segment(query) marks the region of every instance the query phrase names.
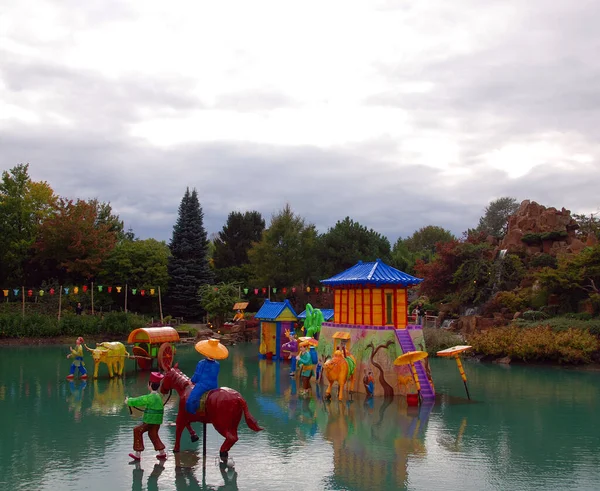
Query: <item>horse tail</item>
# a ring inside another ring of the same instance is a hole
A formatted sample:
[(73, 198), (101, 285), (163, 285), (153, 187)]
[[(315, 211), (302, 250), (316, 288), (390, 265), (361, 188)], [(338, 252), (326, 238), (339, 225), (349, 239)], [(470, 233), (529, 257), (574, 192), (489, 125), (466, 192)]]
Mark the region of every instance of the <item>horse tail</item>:
[(245, 400), (240, 396), (240, 403), (242, 407), (244, 413), (245, 421), (249, 428), (256, 432), (264, 430), (259, 426), (256, 420), (249, 411), (248, 406)]

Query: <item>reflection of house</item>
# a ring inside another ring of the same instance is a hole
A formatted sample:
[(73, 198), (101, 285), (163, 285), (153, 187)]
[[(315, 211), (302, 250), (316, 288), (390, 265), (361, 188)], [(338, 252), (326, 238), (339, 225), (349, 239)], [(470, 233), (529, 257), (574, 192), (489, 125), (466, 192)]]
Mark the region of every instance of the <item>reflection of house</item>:
[(294, 324), (298, 318), (290, 302), (287, 299), (283, 302), (272, 302), (267, 299), (254, 317), (260, 321), (260, 358), (267, 358), (282, 359), (281, 349), (281, 345), (289, 340), (283, 335), (286, 330), (294, 330)]
[(398, 399), (388, 399), (378, 398), (370, 401), (372, 405), (362, 404), (329, 404), (320, 409), (317, 415), (319, 428), (325, 439), (332, 443), (334, 468), (332, 487), (336, 489), (397, 489), (408, 483), (409, 461), (415, 457), (419, 458), (427, 454), (424, 442), (427, 423), (432, 406), (423, 405), (415, 412), (403, 405)]
[[(352, 346), (351, 352), (356, 358), (358, 375), (351, 390), (362, 392), (366, 389), (360, 381), (365, 371), (373, 370), (375, 377), (375, 395), (391, 396), (416, 391), (408, 367), (393, 367), (393, 361), (397, 355), (408, 352), (425, 349), (422, 327), (408, 324), (408, 301), (407, 288), (419, 284), (422, 280), (400, 271), (378, 260), (373, 262), (359, 262), (354, 266), (332, 277), (320, 282), (334, 289), (334, 315), (333, 322), (324, 322), (321, 329), (318, 352), (324, 356), (331, 356), (334, 346), (338, 345), (344, 332), (347, 346)], [(424, 400), (434, 400), (433, 386), (422, 363), (415, 363), (422, 390), (421, 393)]]

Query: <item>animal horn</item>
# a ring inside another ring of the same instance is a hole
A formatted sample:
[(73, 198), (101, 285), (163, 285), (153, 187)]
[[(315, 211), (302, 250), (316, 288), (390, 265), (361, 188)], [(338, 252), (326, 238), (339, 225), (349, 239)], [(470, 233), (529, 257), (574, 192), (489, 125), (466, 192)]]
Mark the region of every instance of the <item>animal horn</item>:
[(94, 350), (89, 348), (85, 343), (84, 345), (85, 347), (88, 351), (93, 352)]

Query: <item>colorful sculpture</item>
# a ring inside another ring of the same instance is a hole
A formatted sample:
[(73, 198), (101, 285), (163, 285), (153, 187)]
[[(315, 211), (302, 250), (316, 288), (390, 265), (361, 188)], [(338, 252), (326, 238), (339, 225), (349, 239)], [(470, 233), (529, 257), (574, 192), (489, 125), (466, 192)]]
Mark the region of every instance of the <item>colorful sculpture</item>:
[(300, 355), (296, 358), (298, 359), (297, 364), (301, 371), (302, 390), (300, 394), (307, 394), (311, 389), (310, 380), (314, 374), (315, 364), (312, 356), (309, 350), (310, 344), (308, 341), (304, 341), (299, 344), (300, 350)]
[(125, 347), (121, 342), (105, 342), (97, 344), (96, 348), (92, 349), (85, 345), (86, 349), (91, 352), (95, 363), (93, 377), (95, 380), (98, 376), (98, 369), (101, 363), (105, 363), (108, 368), (110, 379), (114, 376), (122, 376), (124, 368), (124, 364), (125, 358), (130, 356)]
[(367, 397), (368, 398), (369, 398), (373, 397), (374, 391), (374, 378), (373, 373), (370, 369), (367, 373), (367, 369), (364, 369), (363, 383)]
[(319, 334), (321, 330), (321, 326), (324, 321), (324, 317), (320, 309), (314, 309), (310, 303), (306, 305), (306, 318), (304, 322), (304, 326), (307, 337), (311, 337), (317, 339)]
[(186, 402), (186, 410), (191, 414), (196, 413), (200, 404), (201, 397), (206, 391), (218, 388), (218, 375), (220, 370), (220, 366), (218, 360), (226, 359), (228, 356), (228, 349), (216, 339), (213, 338), (205, 340), (199, 341), (195, 346), (196, 351), (205, 356), (206, 358), (199, 361), (194, 374), (190, 381), (195, 384), (193, 389)]
[(84, 340), (82, 337), (78, 337), (76, 341), (76, 348), (69, 347), (71, 352), (66, 358), (74, 358), (73, 362), (72, 362), (69, 375), (66, 378), (70, 380), (74, 379), (74, 374), (76, 369), (78, 369), (78, 373), (81, 379), (87, 379), (87, 372), (84, 365), (83, 358), (83, 350), (82, 345), (84, 344)]
[(179, 370), (177, 365), (166, 373), (161, 386), (161, 392), (165, 394), (174, 389), (178, 392), (180, 399), (179, 408), (176, 420), (176, 439), (173, 451), (179, 453), (181, 436), (184, 428), (187, 428), (193, 441), (198, 441), (198, 436), (191, 426), (192, 422), (210, 423), (225, 439), (220, 449), (220, 458), (222, 463), (227, 464), (229, 450), (238, 440), (237, 432), (239, 423), (243, 414), (249, 428), (257, 432), (263, 430), (248, 410), (247, 403), (240, 393), (232, 389), (224, 387), (207, 392), (204, 405), (197, 413), (191, 414), (186, 411), (186, 402), (193, 388), (193, 384), (190, 379)]
[(326, 390), (326, 398), (330, 398), (333, 385), (336, 381), (338, 383), (339, 391), (338, 399), (343, 401), (344, 390), (348, 382), (352, 388), (354, 381), (354, 372), (356, 365), (356, 360), (354, 356), (349, 353), (345, 358), (341, 350), (337, 349), (331, 359), (327, 360), (323, 366), (323, 372), (328, 381), (328, 386)]
[(143, 422), (133, 429), (133, 452), (128, 455), (135, 461), (141, 460), (141, 453), (144, 449), (143, 434), (147, 432), (155, 450), (159, 452), (155, 457), (159, 459), (166, 459), (167, 455), (165, 451), (165, 446), (158, 433), (163, 420), (164, 412), (162, 399), (158, 392), (163, 375), (157, 372), (151, 372), (148, 384), (149, 392), (148, 394), (133, 398), (125, 397), (125, 404), (131, 407), (144, 406)]
[(298, 350), (299, 352), (298, 341), (295, 331), (286, 330), (284, 334), (288, 337), (289, 341), (281, 345), (281, 351), (289, 353), (290, 359), (290, 376), (294, 376), (296, 371), (297, 360)]

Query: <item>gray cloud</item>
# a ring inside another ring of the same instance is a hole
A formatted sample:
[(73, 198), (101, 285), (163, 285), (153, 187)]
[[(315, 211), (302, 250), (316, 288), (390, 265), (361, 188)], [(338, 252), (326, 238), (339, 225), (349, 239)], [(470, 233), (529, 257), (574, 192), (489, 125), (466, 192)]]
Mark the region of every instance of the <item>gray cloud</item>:
[[(283, 87), (266, 85), (215, 97), (211, 103), (197, 95), (197, 80), (167, 74), (152, 78), (130, 75), (113, 78), (92, 70), (78, 70), (49, 59), (42, 61), (5, 50), (0, 52), (0, 98), (39, 117), (38, 123), (13, 121), (0, 127), (0, 162), (3, 170), (28, 161), (34, 180), (47, 180), (57, 193), (66, 197), (110, 201), (114, 209), (139, 236), (169, 240), (185, 187), (197, 187), (209, 235), (220, 230), (230, 211), (259, 210), (267, 221), (286, 204), (323, 232), (347, 215), (393, 241), (427, 225), (439, 225), (458, 235), (476, 225), (489, 201), (504, 196), (535, 200), (547, 206), (565, 207), (579, 213), (598, 209), (599, 166), (600, 81), (600, 38), (595, 24), (600, 8), (595, 2), (477, 2), (469, 0), (423, 17), (416, 4), (390, 1), (379, 2), (378, 9), (413, 16), (435, 35), (437, 27), (451, 26), (468, 33), (474, 18), (486, 9), (509, 6), (511, 13), (493, 41), (469, 49), (446, 54), (441, 44), (419, 58), (374, 64), (378, 75), (390, 88), (415, 83), (431, 83), (431, 91), (417, 92), (387, 89), (367, 99), (367, 104), (404, 110), (415, 135), (439, 132), (457, 144), (459, 156), (452, 166), (466, 168), (469, 173), (461, 179), (444, 170), (422, 165), (420, 154), (399, 137), (384, 135), (329, 149), (312, 146), (281, 146), (231, 141), (191, 143), (162, 148), (129, 136), (130, 125), (145, 121), (147, 113), (168, 118), (216, 108), (238, 112), (265, 112), (301, 104)], [(486, 164), (482, 156), (510, 143), (547, 142), (549, 133), (560, 139), (567, 156), (546, 160), (523, 177), (514, 178)], [(82, 29), (96, 21), (109, 24), (118, 19), (133, 18), (134, 13), (96, 1), (81, 14), (64, 12), (66, 24)], [(18, 42), (31, 48), (43, 43), (30, 30), (8, 32)], [(241, 53), (245, 64), (252, 64), (252, 54)], [(573, 156), (590, 155), (592, 160), (582, 163)]]

